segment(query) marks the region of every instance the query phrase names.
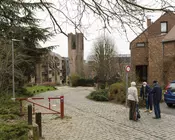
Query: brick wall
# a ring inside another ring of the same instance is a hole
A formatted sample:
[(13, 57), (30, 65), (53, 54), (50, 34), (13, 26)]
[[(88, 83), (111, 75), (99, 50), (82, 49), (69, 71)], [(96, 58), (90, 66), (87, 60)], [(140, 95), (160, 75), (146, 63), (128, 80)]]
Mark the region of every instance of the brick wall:
[(171, 81), (175, 80), (175, 42), (168, 42), (164, 44), (164, 75), (165, 77), (164, 76), (165, 84), (166, 84)]
[[(131, 76), (131, 80), (136, 80), (136, 71), (135, 69), (137, 65), (148, 65), (148, 42), (147, 44), (148, 40), (148, 36), (147, 38), (148, 35), (146, 31), (139, 36), (132, 42), (131, 42), (130, 46), (131, 52), (131, 74), (130, 72)], [(137, 43), (142, 43), (140, 42), (145, 42), (145, 47), (137, 47)]]
[(163, 74), (162, 76), (163, 68), (163, 55), (162, 42), (161, 42), (164, 37), (165, 36), (158, 36), (160, 37), (153, 38), (149, 38), (149, 55), (148, 59), (149, 63), (148, 72), (148, 82), (151, 83), (152, 83), (153, 80), (155, 80), (159, 81), (160, 84), (164, 84), (162, 83), (163, 79)]

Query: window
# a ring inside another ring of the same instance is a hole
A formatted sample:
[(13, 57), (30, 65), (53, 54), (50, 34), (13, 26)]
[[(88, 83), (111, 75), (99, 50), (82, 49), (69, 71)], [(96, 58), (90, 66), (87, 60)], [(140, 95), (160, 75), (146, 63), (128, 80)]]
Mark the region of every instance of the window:
[(141, 43), (137, 43), (136, 46), (137, 47), (145, 47), (145, 43), (143, 42), (139, 42)]
[(161, 22), (161, 33), (167, 33), (168, 31), (168, 27), (167, 22)]
[(71, 47), (72, 49), (76, 49), (76, 39), (74, 35), (72, 38), (72, 42)]

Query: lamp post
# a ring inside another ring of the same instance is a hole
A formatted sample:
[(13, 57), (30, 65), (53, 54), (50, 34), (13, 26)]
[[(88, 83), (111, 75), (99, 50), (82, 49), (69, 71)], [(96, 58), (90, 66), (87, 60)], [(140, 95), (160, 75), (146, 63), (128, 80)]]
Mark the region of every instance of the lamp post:
[(12, 100), (16, 101), (15, 100), (15, 84), (14, 71), (14, 41), (18, 41), (17, 42), (22, 40), (12, 39), (12, 84), (13, 96)]

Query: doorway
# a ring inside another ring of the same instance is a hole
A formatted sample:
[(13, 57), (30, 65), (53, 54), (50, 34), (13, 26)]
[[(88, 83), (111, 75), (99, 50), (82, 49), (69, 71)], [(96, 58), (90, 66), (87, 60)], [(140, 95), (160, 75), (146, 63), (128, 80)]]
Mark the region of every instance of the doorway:
[(136, 68), (136, 78), (137, 78), (139, 82), (147, 81), (148, 80), (147, 77), (148, 72), (147, 69), (147, 65), (137, 65)]

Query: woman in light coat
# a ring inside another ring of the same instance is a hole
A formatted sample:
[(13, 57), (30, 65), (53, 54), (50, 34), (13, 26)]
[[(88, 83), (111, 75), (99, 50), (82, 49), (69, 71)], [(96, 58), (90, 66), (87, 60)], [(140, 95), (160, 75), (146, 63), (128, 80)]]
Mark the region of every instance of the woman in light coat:
[(127, 100), (128, 98), (129, 112), (129, 120), (137, 120), (135, 113), (136, 113), (136, 104), (138, 104), (138, 91), (136, 87), (136, 83), (135, 82), (131, 82), (131, 87), (128, 88), (128, 96)]

